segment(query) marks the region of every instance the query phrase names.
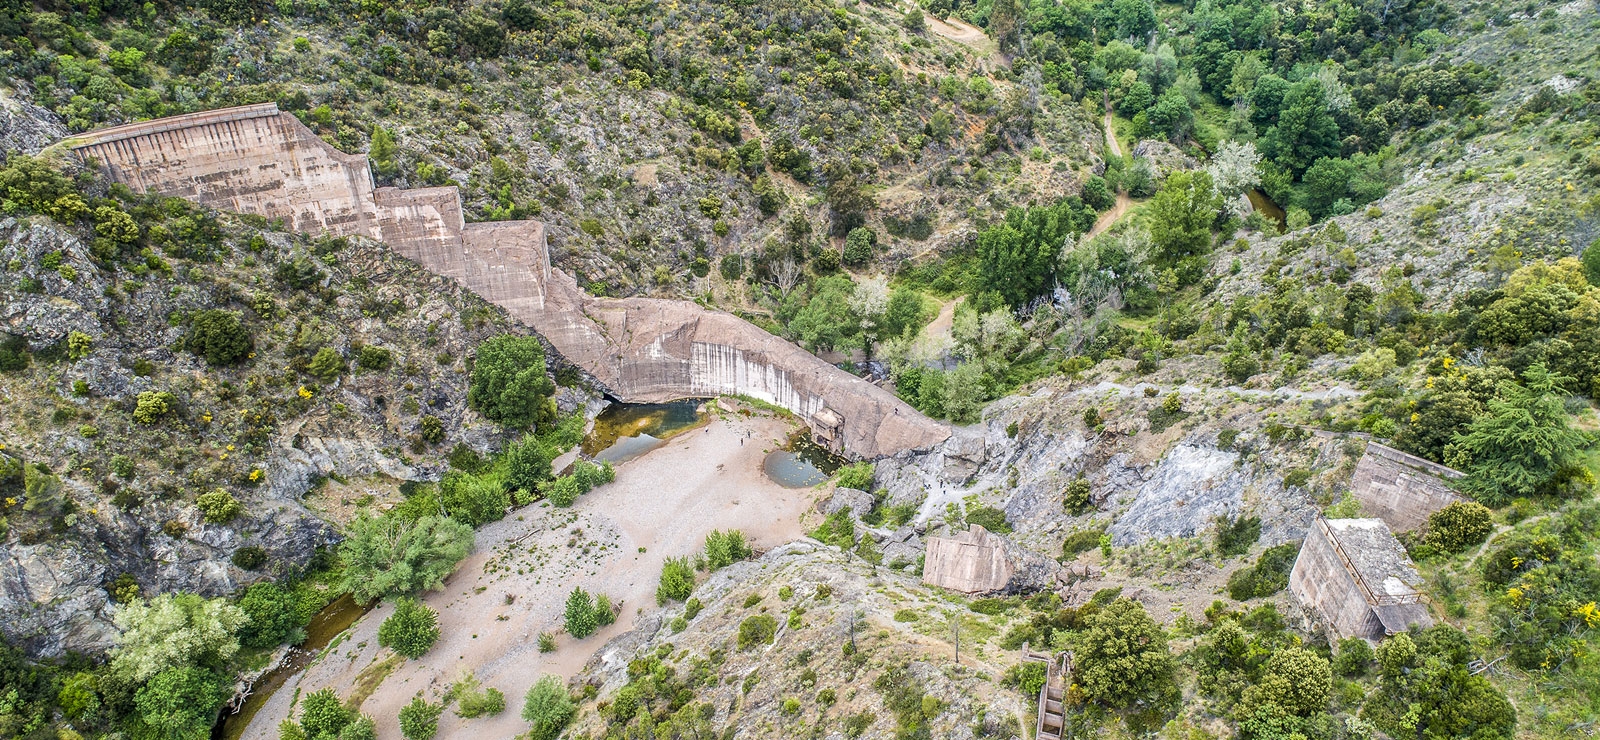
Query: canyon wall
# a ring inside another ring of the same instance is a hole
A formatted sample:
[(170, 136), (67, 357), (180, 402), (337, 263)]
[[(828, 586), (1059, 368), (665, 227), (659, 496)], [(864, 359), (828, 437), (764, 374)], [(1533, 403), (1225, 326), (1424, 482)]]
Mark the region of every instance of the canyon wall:
[(840, 370), (797, 347), (725, 312), (711, 311), (691, 302), (640, 298), (604, 299), (585, 295), (572, 278), (550, 264), (543, 223), (532, 221), (466, 223), (456, 187), (405, 190), (376, 187), (366, 157), (342, 153), (316, 136), (296, 118), (267, 103), (118, 126), (68, 139), (66, 145), (83, 161), (134, 189), (187, 199), (209, 207), (280, 219), (291, 229), (306, 233), (365, 237), (381, 241), (435, 273), (454, 278), (538, 331), (570, 362), (586, 370), (609, 393), (623, 402), (652, 402), (723, 394), (747, 396), (785, 408), (805, 421), (819, 442), (847, 456), (870, 458), (930, 447), (948, 437), (948, 427), (924, 416), (883, 389)]

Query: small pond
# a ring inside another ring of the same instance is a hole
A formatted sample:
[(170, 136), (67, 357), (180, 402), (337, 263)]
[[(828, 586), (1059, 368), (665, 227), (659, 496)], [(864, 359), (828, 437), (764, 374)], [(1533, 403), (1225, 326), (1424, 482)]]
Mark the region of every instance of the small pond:
[(252, 686), (249, 694), (241, 706), (231, 714), (224, 713), (214, 727), (212, 734), (213, 740), (239, 740), (253, 718), (279, 688), (300, 671), (338, 635), (355, 623), (368, 610), (346, 594), (333, 601), (316, 614), (306, 628), (307, 637), (282, 664), (258, 679)]
[(814, 443), (808, 435), (802, 434), (791, 439), (788, 445), (768, 454), (763, 463), (763, 470), (770, 479), (782, 486), (789, 488), (803, 488), (815, 486), (827, 481), (842, 464), (842, 460)]
[(659, 404), (613, 404), (596, 417), (592, 429), (582, 443), (582, 453), (595, 459), (617, 464), (640, 456), (659, 446), (667, 439), (686, 430), (697, 427), (707, 419), (703, 400), (690, 399)]

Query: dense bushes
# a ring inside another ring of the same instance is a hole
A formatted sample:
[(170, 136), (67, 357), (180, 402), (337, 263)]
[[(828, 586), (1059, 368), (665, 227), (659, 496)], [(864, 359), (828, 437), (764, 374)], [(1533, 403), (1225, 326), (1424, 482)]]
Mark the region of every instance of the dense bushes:
[(1081, 686), (1085, 699), (1117, 708), (1130, 706), (1136, 702), (1152, 702), (1162, 699), (1176, 688), (1174, 681), (1175, 663), (1167, 644), (1166, 633), (1149, 616), (1139, 602), (1124, 598), (1118, 598), (1088, 620), (1087, 628), (1077, 641), (1075, 654), (1077, 683)]
[(521, 717), (532, 724), (527, 736), (532, 740), (556, 740), (575, 714), (575, 707), (566, 689), (557, 676), (541, 676), (527, 692)]
[(565, 628), (569, 634), (578, 639), (586, 638), (598, 629), (613, 623), (615, 616), (609, 597), (603, 594), (592, 596), (580, 587), (575, 587), (567, 599), (564, 612)]
[(1228, 579), (1228, 590), (1230, 597), (1237, 601), (1244, 601), (1277, 593), (1288, 585), (1289, 575), (1299, 551), (1300, 543), (1285, 543), (1266, 549), (1253, 566), (1235, 571)]
[(399, 516), (387, 515), (375, 518), (362, 513), (349, 526), (339, 552), (345, 564), (341, 585), (359, 602), (370, 602), (376, 599), (415, 594), (422, 591), (438, 588), (470, 550), (473, 542), (472, 528), (449, 517), (425, 516), (413, 521)]
[(751, 557), (754, 553), (745, 540), (743, 533), (737, 530), (722, 531), (716, 530), (707, 536), (705, 544), (705, 556), (708, 568), (714, 571)]
[(1474, 502), (1462, 502), (1458, 501), (1430, 514), (1425, 541), (1430, 545), (1445, 553), (1456, 553), (1483, 542), (1494, 529), (1492, 514), (1488, 508)]

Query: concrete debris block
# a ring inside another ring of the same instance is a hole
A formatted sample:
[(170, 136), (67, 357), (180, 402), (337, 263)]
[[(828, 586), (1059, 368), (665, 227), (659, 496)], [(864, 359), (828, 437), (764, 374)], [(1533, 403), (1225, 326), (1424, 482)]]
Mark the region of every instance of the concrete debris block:
[(834, 489), (832, 495), (816, 504), (818, 511), (826, 516), (830, 516), (842, 510), (849, 510), (853, 516), (860, 518), (871, 512), (875, 502), (872, 494), (856, 489), (840, 487)]
[(996, 592), (1009, 593), (1031, 592), (1053, 587), (1059, 567), (1056, 563), (1018, 546), (1006, 538), (990, 532), (978, 525), (972, 525), (968, 530), (951, 537), (938, 537), (929, 539), (923, 571), (923, 582), (970, 594)]
[(1323, 621), (1334, 638), (1359, 637), (1374, 641), (1407, 629), (1412, 625), (1431, 626), (1433, 622), (1421, 595), (1422, 579), (1401, 545), (1384, 522), (1378, 519), (1319, 519), (1311, 526), (1290, 576), (1289, 588), (1296, 598)]
[(1139, 490), (1134, 502), (1110, 529), (1114, 544), (1124, 546), (1152, 539), (1195, 536), (1210, 527), (1218, 516), (1235, 516), (1244, 508), (1243, 493), (1249, 481), (1248, 473), (1235, 466), (1237, 453), (1184, 443), (1173, 448), (1160, 462), (1151, 478)]
[(72, 138), (68, 144), (84, 163), (95, 162), (114, 179), (134, 189), (189, 199), (205, 206), (285, 220), (294, 231), (372, 238), (439, 275), (454, 279), (537, 330), (560, 355), (621, 401), (650, 402), (719, 395), (746, 396), (787, 409), (805, 421), (820, 444), (853, 457), (873, 458), (906, 450), (933, 448), (949, 435), (948, 426), (926, 417), (885, 390), (845, 372), (729, 313), (707, 310), (691, 302), (640, 298), (604, 299), (587, 296), (572, 277), (551, 266), (544, 224), (534, 221), (466, 223), (459, 192), (452, 187), (405, 190), (375, 187), (367, 158), (338, 151), (272, 102), (123, 125)]
[(941, 476), (944, 481), (958, 483), (967, 481), (979, 470), (988, 459), (987, 443), (982, 428), (953, 430), (950, 437), (943, 446), (944, 464)]
[(1430, 514), (1453, 502), (1466, 500), (1448, 487), (1444, 479), (1460, 479), (1464, 474), (1456, 470), (1370, 441), (1351, 479), (1351, 493), (1361, 504), (1363, 514), (1383, 520), (1393, 531), (1411, 531), (1425, 525)]

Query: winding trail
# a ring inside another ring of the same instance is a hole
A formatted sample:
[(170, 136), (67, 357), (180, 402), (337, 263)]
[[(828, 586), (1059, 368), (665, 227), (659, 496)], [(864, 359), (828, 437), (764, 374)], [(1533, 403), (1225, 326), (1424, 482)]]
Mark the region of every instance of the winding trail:
[[(1087, 241), (1103, 233), (1125, 214), (1133, 202), (1125, 189), (1119, 188), (1112, 208), (1101, 214), (1088, 232), (1084, 235), (1083, 240)], [(1105, 140), (1112, 154), (1121, 157), (1122, 151), (1113, 126), (1113, 113), (1107, 100), (1103, 123)]]

